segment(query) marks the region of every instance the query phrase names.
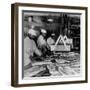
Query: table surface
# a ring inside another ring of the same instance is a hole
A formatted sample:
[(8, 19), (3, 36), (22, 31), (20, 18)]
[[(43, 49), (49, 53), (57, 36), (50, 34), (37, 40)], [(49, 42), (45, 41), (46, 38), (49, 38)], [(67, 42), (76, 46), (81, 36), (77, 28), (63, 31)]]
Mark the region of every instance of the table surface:
[(52, 57), (52, 55), (48, 57), (44, 58), (44, 60), (42, 61), (35, 61), (31, 64), (34, 65), (30, 68), (26, 70), (24, 70), (24, 76), (27, 77), (42, 77), (46, 76), (44, 77), (49, 76), (71, 76), (69, 75), (73, 76), (71, 75), (75, 76), (73, 75), (77, 76), (75, 75), (80, 75), (80, 55), (79, 53), (71, 52), (62, 52), (64, 53), (60, 52), (59, 53), (55, 53)]

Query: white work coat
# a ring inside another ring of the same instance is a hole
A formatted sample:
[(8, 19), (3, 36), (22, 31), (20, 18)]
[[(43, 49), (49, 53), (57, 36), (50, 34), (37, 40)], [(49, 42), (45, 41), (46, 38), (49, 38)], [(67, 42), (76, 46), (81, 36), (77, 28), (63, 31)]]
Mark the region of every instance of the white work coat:
[(33, 56), (34, 53), (39, 56), (41, 56), (41, 53), (39, 49), (38, 49), (34, 40), (29, 38), (30, 37), (26, 37), (24, 40), (24, 66), (29, 65), (27, 64), (31, 63), (30, 55), (31, 56)]
[(46, 46), (47, 44), (47, 43), (43, 36), (41, 35), (40, 35), (37, 40), (38, 47), (42, 48), (42, 46)]

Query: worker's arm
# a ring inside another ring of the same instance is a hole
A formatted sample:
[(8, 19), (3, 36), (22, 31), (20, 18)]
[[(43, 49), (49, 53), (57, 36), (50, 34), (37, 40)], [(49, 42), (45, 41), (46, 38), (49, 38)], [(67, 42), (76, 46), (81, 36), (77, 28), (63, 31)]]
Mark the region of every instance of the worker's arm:
[(34, 46), (34, 52), (37, 56), (41, 56), (43, 54), (41, 52), (36, 45), (35, 41), (33, 44)]
[(43, 55), (42, 54), (41, 51), (37, 48), (35, 50), (35, 54), (39, 56)]
[(46, 41), (46, 45), (48, 49), (48, 50), (52, 50), (51, 49), (48, 43)]

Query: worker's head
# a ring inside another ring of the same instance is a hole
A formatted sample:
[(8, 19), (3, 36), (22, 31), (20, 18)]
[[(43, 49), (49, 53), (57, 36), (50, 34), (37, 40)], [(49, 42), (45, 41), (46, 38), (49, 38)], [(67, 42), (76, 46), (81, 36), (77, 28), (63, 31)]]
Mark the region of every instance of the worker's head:
[(41, 29), (41, 34), (45, 37), (46, 37), (47, 31), (45, 29)]
[(35, 30), (31, 29), (29, 29), (28, 34), (28, 35), (32, 40), (35, 36), (36, 38), (36, 34)]
[(30, 28), (28, 32), (29, 37), (33, 39), (33, 38), (37, 38), (40, 34), (40, 28), (38, 27), (32, 27), (34, 28)]

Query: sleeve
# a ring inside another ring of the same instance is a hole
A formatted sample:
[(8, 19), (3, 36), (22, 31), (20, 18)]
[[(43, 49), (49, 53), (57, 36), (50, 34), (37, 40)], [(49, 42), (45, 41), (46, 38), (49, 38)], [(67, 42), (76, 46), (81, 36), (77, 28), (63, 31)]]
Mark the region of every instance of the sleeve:
[(43, 54), (41, 52), (36, 45), (35, 42), (33, 42), (34, 52), (36, 55), (41, 56)]

